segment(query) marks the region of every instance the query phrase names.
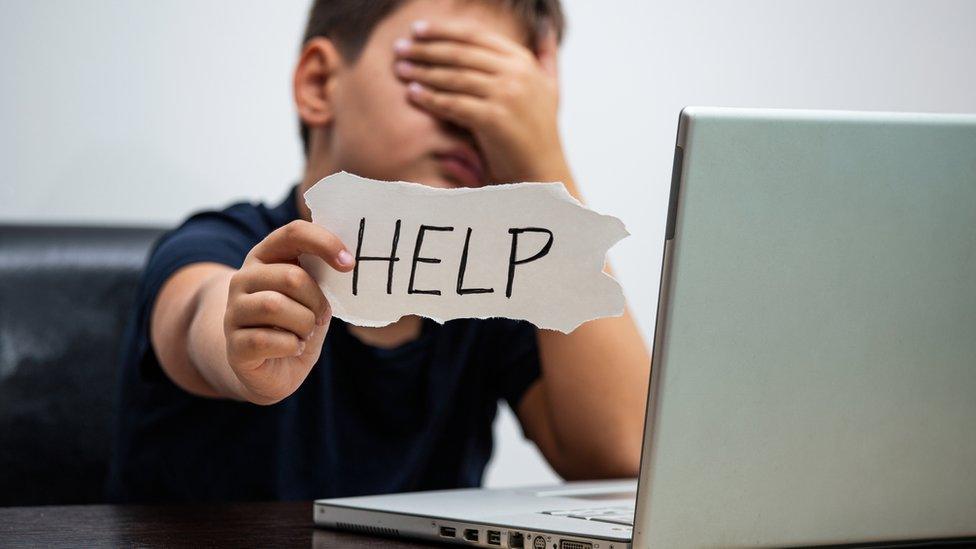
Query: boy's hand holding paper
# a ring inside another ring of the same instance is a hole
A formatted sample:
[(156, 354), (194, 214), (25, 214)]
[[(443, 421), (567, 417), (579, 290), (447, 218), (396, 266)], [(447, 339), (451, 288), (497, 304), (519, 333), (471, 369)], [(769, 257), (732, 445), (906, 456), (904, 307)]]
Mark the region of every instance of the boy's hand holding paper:
[(293, 393), (303, 381), (318, 359), (332, 316), (329, 304), (318, 285), (296, 262), (301, 254), (314, 254), (324, 266), (336, 273), (352, 269), (352, 259), (339, 239), (323, 227), (304, 221), (294, 221), (274, 231), (250, 251), (240, 269), (230, 279), (223, 322), (227, 362), (237, 379), (230, 381), (235, 396), (257, 403), (271, 404)]
[(588, 210), (571, 197), (560, 183), (522, 183), (479, 188), (439, 189), (411, 183), (375, 181), (343, 172), (325, 178), (304, 194), (314, 222), (338, 237), (356, 257), (355, 267), (349, 272), (339, 272), (314, 255), (302, 255), (302, 264), (319, 281), (336, 317), (360, 326), (384, 326), (407, 314), (419, 314), (441, 322), (456, 318), (504, 317), (528, 320), (539, 327), (569, 332), (586, 320), (623, 314), (624, 298), (617, 282), (603, 271), (606, 250), (628, 234), (620, 220)]

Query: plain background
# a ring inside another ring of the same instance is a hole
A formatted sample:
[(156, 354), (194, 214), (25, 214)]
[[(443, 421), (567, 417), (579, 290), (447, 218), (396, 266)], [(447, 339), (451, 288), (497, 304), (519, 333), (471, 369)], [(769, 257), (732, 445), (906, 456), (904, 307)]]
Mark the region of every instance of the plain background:
[[(301, 174), (302, 160), (289, 83), (309, 2), (266, 2), (231, 0), (0, 1), (0, 223), (173, 224), (195, 210), (241, 200), (278, 201)], [(685, 105), (706, 105), (903, 111), (976, 112), (976, 2), (965, 0), (763, 0), (653, 2), (646, 0), (564, 0), (570, 23), (561, 58), (562, 101), (561, 130), (575, 176), (590, 207), (622, 218), (633, 236), (618, 244), (609, 255), (646, 339), (652, 331), (677, 112)], [(504, 408), (496, 427), (498, 445), (485, 483), (495, 486), (556, 481), (557, 477), (524, 440), (510, 412)]]

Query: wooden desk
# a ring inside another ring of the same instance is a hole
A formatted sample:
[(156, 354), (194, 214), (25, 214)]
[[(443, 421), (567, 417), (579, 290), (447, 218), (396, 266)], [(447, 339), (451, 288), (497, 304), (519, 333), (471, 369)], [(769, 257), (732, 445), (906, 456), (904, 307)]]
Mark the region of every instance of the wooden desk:
[(312, 521), (312, 504), (308, 502), (271, 502), (201, 505), (133, 506), (97, 505), (22, 507), (0, 507), (0, 547), (127, 547), (132, 546), (201, 547), (274, 547), (331, 548), (336, 547), (405, 548), (425, 547), (425, 544), (371, 537), (315, 528)]
[[(265, 547), (339, 548), (360, 547), (387, 549), (429, 547), (425, 543), (375, 537), (315, 528), (312, 522), (312, 506), (310, 502), (272, 502), (201, 505), (133, 506), (99, 505), (22, 507), (0, 507), (0, 548), (39, 547)], [(958, 549), (976, 547), (976, 537), (966, 539), (865, 545), (873, 549), (892, 548), (947, 548)]]

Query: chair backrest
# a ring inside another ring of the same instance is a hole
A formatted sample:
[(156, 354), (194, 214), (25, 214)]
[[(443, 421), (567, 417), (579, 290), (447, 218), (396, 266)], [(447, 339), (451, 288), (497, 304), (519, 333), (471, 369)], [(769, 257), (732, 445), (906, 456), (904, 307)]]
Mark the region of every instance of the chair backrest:
[(0, 225), (0, 505), (27, 505), (100, 502), (110, 452), (119, 347), (138, 279), (149, 249), (163, 230), (154, 228), (65, 227)]

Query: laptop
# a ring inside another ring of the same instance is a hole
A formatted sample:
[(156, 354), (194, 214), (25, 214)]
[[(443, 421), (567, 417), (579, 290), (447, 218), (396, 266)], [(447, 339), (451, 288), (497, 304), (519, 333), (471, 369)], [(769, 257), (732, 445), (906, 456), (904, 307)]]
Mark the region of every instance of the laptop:
[(824, 545), (953, 538), (959, 544), (976, 543), (976, 116), (954, 115), (686, 108), (679, 117), (639, 479), (510, 489), (467, 489), (317, 500), (312, 515), (317, 526), (491, 548), (599, 549)]

